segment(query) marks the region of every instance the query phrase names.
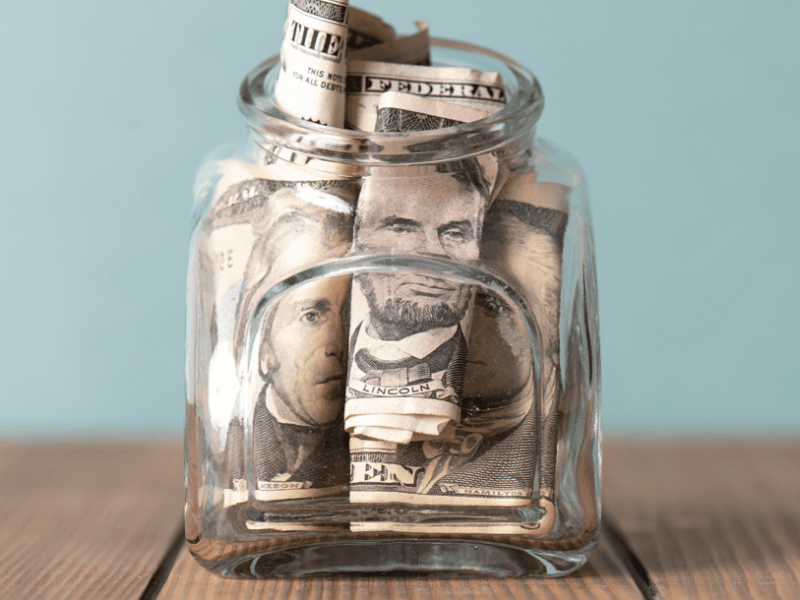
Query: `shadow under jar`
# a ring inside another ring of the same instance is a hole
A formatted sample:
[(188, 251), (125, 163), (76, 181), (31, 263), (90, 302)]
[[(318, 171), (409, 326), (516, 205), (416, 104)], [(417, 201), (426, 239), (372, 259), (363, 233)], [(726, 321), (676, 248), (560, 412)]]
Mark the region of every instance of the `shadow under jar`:
[[(201, 168), (196, 185), (188, 280), (186, 363), (186, 535), (191, 554), (210, 571), (231, 577), (276, 577), (375, 572), (513, 576), (558, 576), (584, 565), (597, 543), (600, 510), (599, 361), (598, 316), (594, 248), (584, 177), (572, 157), (534, 134), (544, 101), (537, 79), (516, 62), (486, 49), (437, 39), (432, 46), (432, 64), (499, 72), (504, 82), (505, 105), (487, 119), (434, 131), (375, 133), (321, 127), (284, 114), (271, 101), (279, 63), (276, 56), (253, 70), (241, 85), (239, 104), (250, 131), (248, 139), (216, 149)], [(393, 319), (417, 324), (408, 331), (389, 326)]]

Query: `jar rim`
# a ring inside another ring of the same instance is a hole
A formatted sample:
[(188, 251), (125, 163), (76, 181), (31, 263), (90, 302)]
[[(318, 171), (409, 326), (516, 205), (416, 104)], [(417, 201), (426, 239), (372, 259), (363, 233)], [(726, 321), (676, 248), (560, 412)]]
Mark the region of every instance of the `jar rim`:
[(476, 45), (440, 38), (431, 38), (431, 52), (443, 51), (460, 58), (446, 65), (475, 68), (468, 59), (480, 60), (482, 67), (488, 63), (503, 75), (507, 103), (502, 109), (481, 120), (432, 131), (410, 132), (369, 132), (328, 127), (302, 120), (284, 112), (273, 102), (269, 76), (274, 75), (275, 67), (280, 64), (278, 54), (266, 60), (247, 75), (241, 84), (238, 103), (247, 125), (257, 144), (268, 151), (284, 155), (288, 152), (320, 160), (353, 165), (374, 166), (404, 164), (428, 164), (461, 159), (494, 151), (519, 139), (532, 134), (543, 109), (544, 98), (540, 84), (534, 75), (515, 60), (497, 52)]

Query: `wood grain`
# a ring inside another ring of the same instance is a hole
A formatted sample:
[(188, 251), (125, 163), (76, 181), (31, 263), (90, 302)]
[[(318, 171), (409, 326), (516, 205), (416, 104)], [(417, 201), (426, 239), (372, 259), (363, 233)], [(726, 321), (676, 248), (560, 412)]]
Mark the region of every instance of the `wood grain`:
[(184, 547), (166, 584), (158, 598), (162, 600), (218, 600), (222, 598), (240, 599), (337, 600), (383, 598), (387, 600), (425, 600), (520, 599), (538, 598), (555, 600), (563, 598), (589, 600), (639, 600), (641, 597), (633, 581), (605, 543), (601, 542), (600, 547), (587, 564), (573, 574), (558, 580), (477, 578), (462, 579), (429, 577), (411, 578), (387, 577), (328, 577), (304, 579), (238, 580), (226, 579), (210, 573), (198, 565)]
[(685, 441), (677, 444), (607, 444), (604, 450), (603, 490), (605, 508), (613, 512), (630, 545), (645, 566), (662, 595), (670, 600), (693, 599), (775, 599), (794, 600), (800, 597), (800, 443), (744, 443), (693, 443)]
[[(750, 443), (610, 443), (604, 447), (604, 511), (613, 516), (629, 546), (643, 564), (664, 599), (800, 599), (800, 443)], [(17, 599), (60, 598), (139, 599), (156, 573), (181, 522), (182, 485), (181, 448), (176, 445), (0, 445), (0, 596)], [(336, 600), (367, 598), (453, 600), (488, 599), (631, 599), (642, 598), (625, 566), (605, 539), (588, 564), (573, 575), (553, 580), (476, 578), (472, 579), (372, 577), (258, 580), (225, 580), (202, 569), (183, 547), (160, 592), (153, 588), (158, 599), (270, 598)]]
[(0, 445), (0, 597), (16, 599), (139, 599), (181, 523), (183, 498), (182, 449), (177, 445), (67, 445)]

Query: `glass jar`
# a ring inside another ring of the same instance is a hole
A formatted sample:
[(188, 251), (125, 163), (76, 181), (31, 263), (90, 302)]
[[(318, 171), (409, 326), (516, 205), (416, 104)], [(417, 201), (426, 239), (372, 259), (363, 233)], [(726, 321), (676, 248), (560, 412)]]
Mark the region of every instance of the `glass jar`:
[[(219, 149), (201, 166), (196, 186), (190, 251), (186, 356), (186, 536), (191, 554), (210, 571), (233, 577), (297, 576), (354, 572), (430, 572), (503, 576), (566, 574), (583, 565), (597, 544), (600, 509), (599, 348), (595, 257), (584, 178), (574, 159), (534, 134), (544, 99), (535, 76), (510, 58), (467, 44), (437, 40), (432, 47), (433, 65), (468, 67), (502, 74), (506, 105), (488, 118), (439, 130), (398, 133), (371, 133), (323, 127), (288, 116), (272, 103), (278, 57), (262, 62), (241, 84), (239, 105), (251, 133), (246, 141)], [(415, 336), (427, 355), (404, 363), (403, 341)], [(398, 313), (417, 327), (400, 333), (385, 326)]]

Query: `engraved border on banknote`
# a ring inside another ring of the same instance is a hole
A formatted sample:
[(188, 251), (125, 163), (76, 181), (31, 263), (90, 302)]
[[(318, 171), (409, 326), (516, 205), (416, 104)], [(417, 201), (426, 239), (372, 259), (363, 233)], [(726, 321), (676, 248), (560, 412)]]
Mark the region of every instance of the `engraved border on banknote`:
[[(466, 99), (489, 102), (505, 105), (505, 92), (502, 87), (479, 82), (455, 81), (431, 81), (409, 77), (399, 78), (394, 78), (383, 75), (355, 74), (357, 75), (347, 75), (345, 81), (345, 93), (373, 94), (378, 95), (390, 91), (406, 93), (428, 98), (440, 98), (452, 100)], [(458, 87), (485, 88), (492, 91), (492, 97), (478, 97), (465, 95), (457, 96), (438, 93), (416, 94), (407, 87), (403, 88), (401, 84), (422, 84), (428, 86), (432, 89), (437, 88)], [(377, 87), (369, 88), (370, 80), (390, 82), (392, 87), (384, 89)]]
[(257, 501), (266, 502), (270, 502), (278, 500), (287, 500), (337, 495), (347, 493), (349, 488), (347, 484), (325, 488), (311, 488), (299, 489), (273, 490), (254, 490), (254, 496)]
[(512, 507), (528, 506), (532, 504), (531, 490), (515, 490), (521, 494), (526, 493), (526, 497), (469, 496), (445, 495), (439, 496), (435, 495), (417, 494), (412, 491), (406, 492), (359, 491), (351, 487), (349, 497), (351, 503), (362, 503), (366, 505), (378, 503), (393, 503), (398, 502), (418, 506), (429, 505), (454, 506), (463, 505), (480, 506), (490, 508), (501, 506)]
[[(425, 114), (414, 111), (407, 110), (389, 107), (378, 108), (375, 130), (381, 132), (399, 132), (419, 130), (433, 130), (460, 125), (463, 121)], [(419, 127), (403, 127), (404, 122), (417, 118), (423, 126)], [(419, 117), (429, 117), (427, 122)]]
[(347, 6), (336, 4), (322, 0), (291, 0), (291, 4), (298, 10), (307, 14), (318, 18), (345, 25), (347, 21)]

